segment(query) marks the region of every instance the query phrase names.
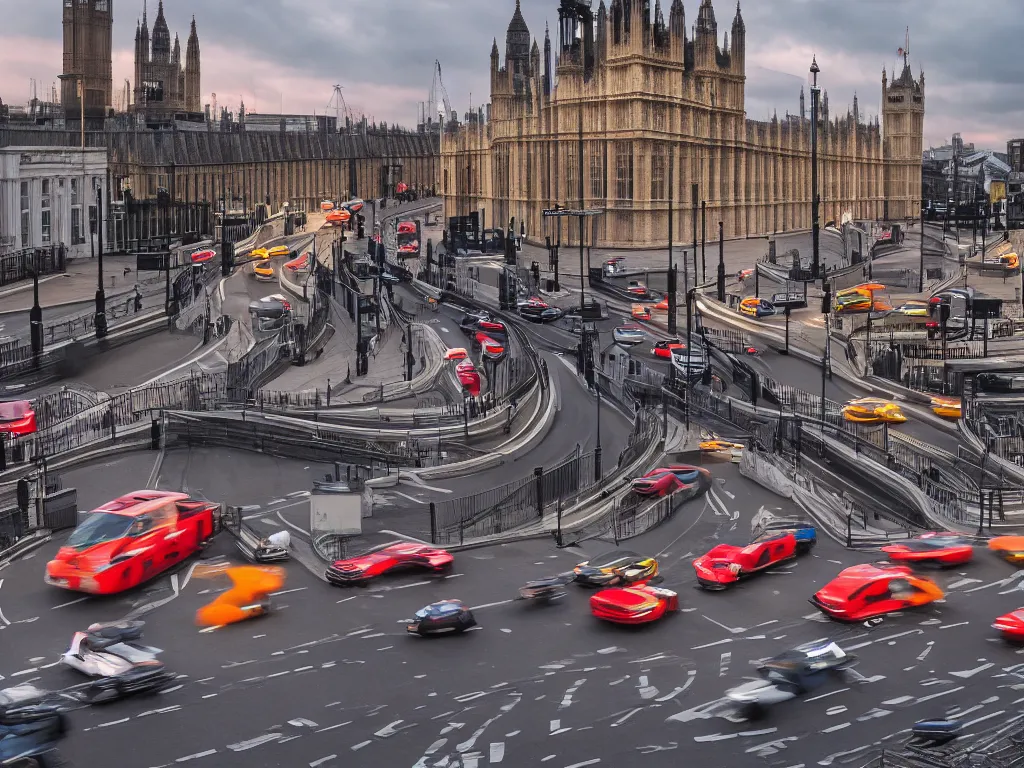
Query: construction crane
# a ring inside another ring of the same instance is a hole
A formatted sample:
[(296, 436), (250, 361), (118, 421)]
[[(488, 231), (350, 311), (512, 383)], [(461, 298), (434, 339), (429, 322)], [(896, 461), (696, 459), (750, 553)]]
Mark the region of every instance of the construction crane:
[(345, 101), (342, 91), (344, 86), (336, 83), (333, 87), (333, 92), (326, 108), (328, 112), (334, 111), (337, 123), (337, 129), (339, 132), (345, 129), (344, 119), (350, 120), (351, 125), (355, 125), (356, 119), (354, 114)]
[(441, 67), (439, 60), (435, 60), (432, 84), (430, 90), (429, 105), (429, 109), (433, 111), (433, 115), (437, 116), (442, 124), (446, 121), (458, 119), (452, 109), (449, 97), (442, 80)]

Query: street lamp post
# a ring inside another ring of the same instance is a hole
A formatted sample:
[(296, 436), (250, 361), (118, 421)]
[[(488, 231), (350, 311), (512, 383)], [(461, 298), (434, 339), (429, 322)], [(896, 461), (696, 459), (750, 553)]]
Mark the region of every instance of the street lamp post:
[(668, 269), (667, 282), (669, 307), (668, 316), (668, 331), (670, 336), (675, 334), (677, 330), (677, 322), (675, 308), (675, 298), (676, 290), (675, 269), (673, 261), (674, 215), (674, 152), (670, 147), (669, 156), (668, 187)]
[[(701, 201), (701, 276), (701, 280), (702, 284), (706, 282), (706, 261), (705, 257), (706, 235), (706, 201)], [(696, 262), (693, 269), (696, 273)]]
[(33, 367), (38, 368), (39, 360), (43, 347), (43, 334), (42, 311), (39, 299), (39, 276), (35, 264), (30, 270), (33, 283), (33, 305), (29, 313), (30, 323), (30, 336), (33, 359)]
[(718, 222), (719, 236), (719, 258), (717, 276), (717, 297), (719, 302), (725, 303), (726, 299), (725, 286), (724, 242), (723, 235), (723, 222)]
[(107, 320), (105, 310), (105, 296), (103, 276), (103, 250), (102, 227), (103, 212), (102, 197), (102, 188), (97, 185), (96, 194), (97, 207), (96, 224), (97, 260), (98, 275), (97, 290), (95, 298), (96, 311), (95, 316), (95, 327), (96, 339), (104, 338), (107, 334)]
[(816, 62), (816, 57), (813, 57), (810, 69), (812, 76), (811, 97), (811, 166), (812, 220), (812, 278), (818, 278), (820, 273), (819, 254), (819, 202), (818, 179), (818, 107), (820, 91), (817, 82), (817, 77), (820, 70)]

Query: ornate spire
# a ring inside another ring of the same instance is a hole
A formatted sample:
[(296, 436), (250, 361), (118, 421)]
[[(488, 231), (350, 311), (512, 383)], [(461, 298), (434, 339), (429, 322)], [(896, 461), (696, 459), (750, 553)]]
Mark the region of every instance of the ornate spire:
[(739, 0), (737, 0), (736, 13), (733, 21), (734, 39), (735, 37), (735, 31), (738, 30), (745, 31), (745, 23), (742, 17)]

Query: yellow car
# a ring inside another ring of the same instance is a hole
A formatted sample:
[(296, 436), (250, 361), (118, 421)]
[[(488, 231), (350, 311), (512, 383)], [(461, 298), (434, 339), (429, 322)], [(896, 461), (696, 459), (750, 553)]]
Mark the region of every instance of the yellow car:
[(699, 442), (699, 450), (703, 452), (713, 452), (741, 450), (745, 447), (739, 443), (734, 443), (716, 439)]
[(271, 248), (268, 252), (268, 256), (272, 258), (274, 257), (289, 256), (291, 252), (289, 248), (283, 245), (279, 245)]
[(906, 421), (906, 417), (902, 413), (899, 405), (891, 401), (870, 397), (851, 401), (843, 407), (842, 413), (846, 421), (860, 423), (902, 423)]
[(1015, 565), (1020, 566), (1024, 563), (1024, 537), (1008, 535), (1010, 536), (998, 536), (989, 540), (988, 545), (989, 549), (1008, 562)]
[(649, 306), (638, 304), (633, 304), (631, 308), (631, 314), (634, 319), (641, 320), (651, 320), (651, 314)]
[(253, 273), (256, 279), (262, 281), (266, 281), (273, 280), (275, 274), (273, 266), (268, 263), (255, 263), (253, 266)]
[(757, 318), (769, 315), (773, 315), (777, 312), (775, 306), (768, 300), (756, 297), (749, 297), (743, 299), (740, 303), (739, 308), (739, 312), (746, 315)]
[(266, 248), (260, 248), (254, 250), (250, 252), (249, 257), (255, 259), (265, 259), (269, 258), (269, 254)]
[(579, 564), (574, 570), (576, 583), (592, 586), (605, 586), (626, 585), (641, 581), (646, 581), (658, 575), (658, 563), (655, 559), (624, 550), (613, 550)]
[(934, 413), (939, 416), (959, 420), (962, 414), (962, 409), (961, 400), (957, 398), (941, 397), (932, 397), (931, 403), (931, 407)]
[(927, 301), (912, 300), (904, 303), (894, 308), (893, 312), (910, 317), (929, 317), (929, 305)]

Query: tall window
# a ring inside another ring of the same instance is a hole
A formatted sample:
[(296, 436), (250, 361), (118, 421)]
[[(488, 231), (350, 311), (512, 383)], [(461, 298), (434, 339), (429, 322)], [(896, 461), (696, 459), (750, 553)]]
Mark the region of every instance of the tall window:
[(41, 209), (41, 243), (44, 245), (51, 243), (51, 181), (48, 179), (42, 179)]
[(30, 199), (30, 185), (28, 181), (22, 181), (20, 185), (21, 219), (21, 247), (23, 248), (31, 246), (30, 229), (31, 216)]
[(663, 143), (659, 142), (653, 145), (651, 160), (651, 200), (663, 200), (667, 198), (666, 172), (667, 170), (667, 152)]
[(604, 157), (603, 144), (597, 143), (593, 143), (590, 158), (590, 195), (592, 199), (602, 199), (604, 196), (604, 189), (603, 184), (604, 170), (603, 165)]
[(79, 178), (70, 178), (71, 225), (71, 235), (72, 245), (78, 245), (85, 242), (84, 234), (82, 224), (81, 181)]
[(625, 141), (616, 142), (616, 197), (619, 201), (632, 203), (633, 197), (633, 142)]

